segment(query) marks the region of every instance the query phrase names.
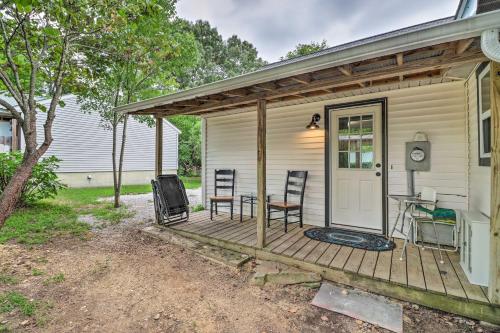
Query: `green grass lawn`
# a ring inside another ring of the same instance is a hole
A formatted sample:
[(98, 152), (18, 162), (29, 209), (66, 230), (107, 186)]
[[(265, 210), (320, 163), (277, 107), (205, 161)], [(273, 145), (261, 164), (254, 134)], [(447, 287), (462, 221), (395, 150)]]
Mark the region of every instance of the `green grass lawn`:
[[(78, 221), (78, 215), (92, 215), (105, 223), (101, 226), (118, 223), (124, 218), (133, 216), (125, 207), (114, 209), (111, 202), (98, 200), (102, 197), (113, 197), (113, 187), (97, 187), (95, 188), (69, 188), (61, 190), (56, 198), (44, 200), (29, 207), (18, 209), (6, 222), (4, 226), (0, 231), (0, 244), (12, 240), (29, 245), (42, 244), (57, 236), (70, 235), (81, 237), (85, 237), (91, 227), (87, 224)], [(131, 194), (141, 194), (151, 192), (151, 184), (142, 185), (126, 185), (122, 187), (122, 195)], [(187, 189), (194, 189), (201, 186), (201, 181), (199, 177), (181, 177)]]

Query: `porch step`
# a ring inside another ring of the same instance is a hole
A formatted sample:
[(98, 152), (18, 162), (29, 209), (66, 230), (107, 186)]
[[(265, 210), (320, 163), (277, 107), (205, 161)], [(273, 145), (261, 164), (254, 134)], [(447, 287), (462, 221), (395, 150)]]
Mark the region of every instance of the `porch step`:
[(251, 284), (261, 286), (267, 284), (287, 285), (300, 284), (310, 288), (319, 288), (322, 278), (320, 274), (296, 268), (277, 262), (257, 260), (255, 269), (255, 273), (251, 280)]
[(212, 261), (221, 264), (236, 268), (240, 267), (251, 259), (253, 258), (248, 255), (199, 242), (195, 240), (185, 238), (169, 231), (169, 230), (160, 226), (153, 225), (142, 229), (141, 232), (142, 232), (154, 238), (168, 242), (172, 244), (180, 245), (198, 255), (204, 258)]

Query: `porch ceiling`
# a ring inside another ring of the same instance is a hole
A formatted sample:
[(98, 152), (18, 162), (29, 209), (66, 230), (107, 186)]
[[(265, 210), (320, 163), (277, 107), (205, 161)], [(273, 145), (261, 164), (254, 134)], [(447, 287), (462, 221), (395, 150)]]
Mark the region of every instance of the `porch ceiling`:
[(369, 87), (377, 87), (397, 83), (439, 78), (444, 82), (463, 78), (455, 69), (487, 60), (480, 48), (480, 32), (500, 19), (500, 11), (484, 14), (466, 20), (454, 21), (424, 29), (378, 39), (329, 53), (263, 69), (263, 70), (177, 93), (116, 108), (124, 113), (162, 117), (177, 115), (199, 115), (215, 112), (239, 109), (256, 105), (257, 100), (266, 99), (268, 104), (278, 103)]

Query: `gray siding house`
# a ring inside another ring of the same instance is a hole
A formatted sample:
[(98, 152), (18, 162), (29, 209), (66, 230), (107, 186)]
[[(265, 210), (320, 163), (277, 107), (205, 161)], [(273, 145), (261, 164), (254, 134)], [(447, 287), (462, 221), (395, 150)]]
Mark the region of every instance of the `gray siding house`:
[[(65, 106), (58, 108), (53, 126), (53, 134), (54, 140), (45, 156), (55, 155), (61, 160), (58, 174), (64, 184), (73, 187), (109, 186), (113, 184), (111, 151), (112, 145), (112, 132), (102, 126), (99, 115), (95, 114), (84, 113), (77, 102), (77, 97), (73, 95), (62, 96)], [(123, 184), (147, 184), (154, 176), (155, 159), (154, 154), (155, 129), (130, 118), (128, 125), (128, 132), (125, 150)], [(164, 119), (163, 170), (167, 173), (176, 173), (178, 166), (178, 138), (180, 131), (172, 124)], [(43, 142), (43, 126), (45, 114), (40, 113), (37, 121), (38, 142)], [(21, 135), (20, 140), (21, 150), (25, 146)]]

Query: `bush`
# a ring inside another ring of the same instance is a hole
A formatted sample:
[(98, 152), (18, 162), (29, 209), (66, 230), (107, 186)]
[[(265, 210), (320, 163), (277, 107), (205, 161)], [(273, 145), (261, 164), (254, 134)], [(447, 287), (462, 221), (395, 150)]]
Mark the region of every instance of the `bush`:
[[(50, 198), (54, 198), (59, 190), (65, 187), (59, 180), (55, 172), (58, 169), (60, 160), (54, 156), (41, 159), (34, 167), (31, 176), (23, 189), (18, 206), (24, 206), (29, 205), (42, 199)], [(0, 153), (0, 194), (2, 193), (16, 170), (21, 164), (23, 159), (23, 155), (20, 151), (9, 153)]]

